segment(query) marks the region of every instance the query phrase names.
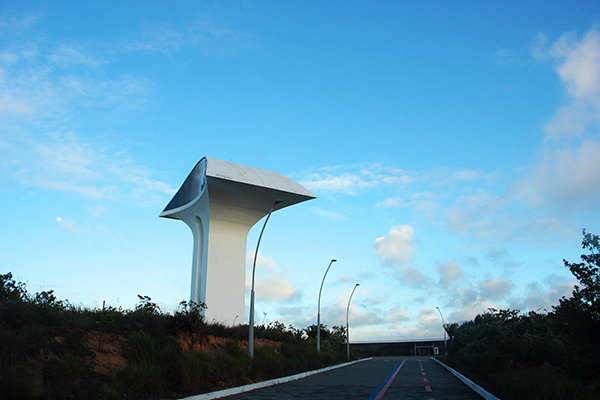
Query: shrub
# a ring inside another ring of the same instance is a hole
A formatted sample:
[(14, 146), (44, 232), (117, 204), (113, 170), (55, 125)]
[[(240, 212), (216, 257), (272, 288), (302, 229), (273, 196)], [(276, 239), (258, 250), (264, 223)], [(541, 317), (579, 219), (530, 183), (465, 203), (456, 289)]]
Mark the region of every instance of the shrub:
[(167, 380), (162, 367), (155, 362), (145, 360), (130, 363), (124, 369), (119, 372), (119, 379), (122, 385), (123, 391), (126, 397), (137, 399), (160, 399), (167, 390)]
[(2, 361), (0, 364), (0, 391), (3, 400), (33, 400), (34, 396), (31, 382), (32, 378), (24, 367), (15, 367), (14, 364), (9, 364)]
[(43, 368), (43, 375), (46, 392), (49, 394), (50, 398), (58, 399), (81, 398), (91, 398), (93, 393), (99, 389), (90, 383), (90, 364), (84, 359), (71, 352), (66, 352), (58, 357), (47, 362)]

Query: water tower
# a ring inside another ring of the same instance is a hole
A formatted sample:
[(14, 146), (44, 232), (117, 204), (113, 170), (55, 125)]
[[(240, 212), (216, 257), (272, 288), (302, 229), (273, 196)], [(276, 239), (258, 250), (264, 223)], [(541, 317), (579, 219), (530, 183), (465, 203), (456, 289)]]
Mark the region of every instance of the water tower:
[(316, 198), (311, 192), (296, 182), (280, 174), (268, 171), (211, 158), (205, 157), (198, 162), (175, 195), (160, 215), (162, 217), (183, 220), (193, 232), (193, 250), (191, 284), (191, 301), (206, 302), (208, 308), (205, 314), (207, 321), (213, 320), (226, 324), (240, 323), (244, 322), (246, 248), (247, 236), (251, 227), (268, 214), (276, 200), (283, 200), (275, 205), (274, 211), (308, 200)]

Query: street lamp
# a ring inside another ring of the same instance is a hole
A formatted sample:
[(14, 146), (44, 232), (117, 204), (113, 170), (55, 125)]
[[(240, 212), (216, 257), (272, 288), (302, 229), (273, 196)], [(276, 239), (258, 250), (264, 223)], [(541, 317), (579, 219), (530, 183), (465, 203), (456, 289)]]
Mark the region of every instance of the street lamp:
[(347, 356), (348, 360), (350, 360), (350, 356), (349, 339), (349, 309), (351, 300), (355, 290), (359, 285), (357, 282), (354, 287), (349, 298), (347, 309), (347, 329), (346, 333), (347, 337)]
[(320, 352), (320, 305), (321, 293), (324, 281), (329, 270), (332, 264), (332, 263), (337, 261), (336, 259), (332, 259), (324, 275), (320, 288), (318, 299), (318, 304), (317, 325), (317, 351)]
[(443, 323), (444, 337), (444, 345), (445, 345), (444, 349), (444, 353), (447, 354), (447, 342), (446, 335), (445, 322), (441, 311), (438, 306), (436, 308), (439, 312)]
[(254, 289), (255, 283), (255, 273), (257, 256), (260, 243), (264, 230), (272, 212), (276, 205), (284, 201), (280, 199), (276, 199), (268, 214), (262, 229), (260, 233), (254, 257), (252, 273), (251, 288), (250, 310), (249, 323), (248, 353), (248, 354), (252, 359), (254, 355), (254, 305), (255, 293)]

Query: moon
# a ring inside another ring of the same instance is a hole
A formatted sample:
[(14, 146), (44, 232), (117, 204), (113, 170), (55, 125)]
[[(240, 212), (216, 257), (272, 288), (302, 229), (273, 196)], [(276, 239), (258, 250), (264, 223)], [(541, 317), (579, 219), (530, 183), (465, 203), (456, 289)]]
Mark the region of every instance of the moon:
[(61, 217), (57, 217), (56, 220), (57, 222), (61, 222), (62, 220), (62, 218)]

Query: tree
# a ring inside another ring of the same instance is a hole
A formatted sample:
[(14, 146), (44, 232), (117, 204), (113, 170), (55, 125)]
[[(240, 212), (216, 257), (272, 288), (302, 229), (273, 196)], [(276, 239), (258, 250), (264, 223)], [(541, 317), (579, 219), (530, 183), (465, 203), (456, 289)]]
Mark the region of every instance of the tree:
[(590, 318), (595, 321), (600, 321), (600, 236), (588, 233), (584, 228), (583, 235), (582, 248), (587, 249), (591, 253), (580, 256), (583, 262), (579, 263), (573, 263), (563, 260), (565, 264), (577, 279), (580, 285), (576, 285), (571, 298), (566, 300), (563, 296), (557, 309), (566, 302), (573, 303), (572, 306), (584, 313)]
[(15, 281), (13, 277), (11, 272), (4, 274), (0, 274), (0, 303), (18, 302), (22, 302), (28, 300), (28, 295), (24, 283)]
[(567, 362), (568, 368), (573, 375), (589, 379), (597, 378), (600, 374), (600, 367), (597, 361), (597, 356), (600, 352), (600, 239), (598, 235), (587, 233), (584, 228), (583, 233), (582, 248), (588, 250), (591, 254), (585, 254), (581, 256), (582, 263), (570, 263), (564, 259), (564, 263), (578, 280), (570, 298), (562, 297), (558, 306), (553, 306), (553, 315), (556, 328), (562, 337), (567, 351), (568, 358)]

